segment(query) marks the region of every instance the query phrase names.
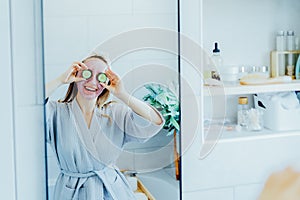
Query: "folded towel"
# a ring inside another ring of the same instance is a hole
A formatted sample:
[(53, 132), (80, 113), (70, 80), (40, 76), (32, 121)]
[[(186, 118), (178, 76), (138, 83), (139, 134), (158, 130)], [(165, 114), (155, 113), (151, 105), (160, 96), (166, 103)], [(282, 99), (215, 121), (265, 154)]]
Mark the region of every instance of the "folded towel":
[(270, 100), (270, 101), (274, 101), (280, 104), (283, 108), (288, 109), (294, 109), (299, 107), (299, 101), (295, 92), (291, 91), (292, 92), (283, 92), (271, 93), (257, 94), (257, 96), (263, 99)]

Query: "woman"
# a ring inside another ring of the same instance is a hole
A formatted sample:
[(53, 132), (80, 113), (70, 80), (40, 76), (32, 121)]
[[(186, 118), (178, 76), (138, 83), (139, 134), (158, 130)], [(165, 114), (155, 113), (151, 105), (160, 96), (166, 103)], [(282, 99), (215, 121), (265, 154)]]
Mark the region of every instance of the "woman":
[[(118, 200), (135, 199), (130, 187), (125, 178), (114, 165), (123, 148), (126, 143), (134, 141), (144, 142), (155, 134), (162, 128), (164, 121), (161, 115), (152, 107), (128, 94), (124, 88), (121, 79), (110, 68), (105, 58), (96, 54), (87, 58), (82, 62), (75, 62), (67, 71), (57, 78), (46, 85), (46, 93), (47, 99), (55, 89), (64, 84), (70, 84), (68, 91), (64, 99), (58, 102), (52, 101), (47, 101), (46, 105), (47, 123), (47, 140), (51, 145), (57, 157), (61, 172), (57, 180), (54, 192), (54, 199), (58, 200), (77, 199), (82, 200), (111, 199)], [(110, 92), (124, 103), (119, 103), (113, 102), (105, 103), (109, 96)], [(144, 125), (137, 123), (142, 121)]]

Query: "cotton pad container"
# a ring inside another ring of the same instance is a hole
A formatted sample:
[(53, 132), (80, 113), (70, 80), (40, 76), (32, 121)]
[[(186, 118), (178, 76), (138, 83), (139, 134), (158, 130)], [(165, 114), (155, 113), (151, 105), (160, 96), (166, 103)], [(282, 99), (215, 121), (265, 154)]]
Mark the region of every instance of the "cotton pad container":
[(233, 83), (238, 81), (239, 75), (239, 66), (231, 65), (233, 66), (224, 66), (220, 69), (219, 69), (221, 80), (221, 81), (226, 82), (231, 82)]

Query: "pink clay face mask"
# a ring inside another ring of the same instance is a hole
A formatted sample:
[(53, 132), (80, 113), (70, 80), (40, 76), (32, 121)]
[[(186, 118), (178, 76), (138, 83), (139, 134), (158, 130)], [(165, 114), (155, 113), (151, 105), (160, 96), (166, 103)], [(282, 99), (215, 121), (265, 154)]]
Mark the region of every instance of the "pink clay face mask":
[(78, 91), (80, 95), (87, 99), (94, 99), (98, 97), (102, 92), (104, 88), (100, 83), (98, 79), (99, 74), (103, 74), (106, 68), (107, 68), (107, 64), (102, 61), (101, 60), (96, 58), (92, 58), (85, 61), (84, 63), (88, 68), (88, 70), (84, 70), (79, 72), (78, 75), (80, 77), (88, 77), (86, 80), (75, 83), (77, 84)]

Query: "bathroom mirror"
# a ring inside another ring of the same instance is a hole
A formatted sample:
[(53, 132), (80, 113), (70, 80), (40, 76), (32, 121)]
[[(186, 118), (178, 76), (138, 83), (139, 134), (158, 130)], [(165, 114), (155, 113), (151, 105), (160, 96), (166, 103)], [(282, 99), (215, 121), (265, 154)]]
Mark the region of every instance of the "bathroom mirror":
[[(116, 1), (93, 0), (83, 1), (56, 0), (52, 1), (46, 0), (43, 3), (45, 82), (47, 83), (55, 79), (69, 68), (74, 61), (81, 61), (88, 56), (95, 53), (108, 59), (112, 70), (119, 75), (127, 91), (133, 96), (141, 100), (145, 100), (147, 95), (152, 94), (153, 90), (149, 89), (149, 83), (157, 90), (162, 89), (169, 92), (178, 100), (179, 96), (178, 70), (179, 66), (178, 59), (178, 40), (176, 34), (178, 30), (178, 2), (173, 0), (161, 1), (130, 0)], [(180, 199), (180, 162), (176, 159), (180, 151), (180, 133), (169, 127), (165, 127), (144, 143), (128, 143), (115, 164), (128, 181), (133, 190), (147, 195), (148, 199)], [(53, 148), (58, 148), (47, 143), (47, 155), (48, 199), (55, 200), (53, 193), (57, 178), (62, 174), (56, 154)], [(56, 89), (49, 97), (48, 102), (63, 99), (68, 89), (68, 85), (63, 85)], [(81, 193), (78, 189), (74, 190), (74, 186), (67, 185), (71, 196), (76, 193)], [(111, 95), (109, 100), (122, 101)], [(62, 175), (73, 176), (66, 172)], [(86, 188), (87, 193), (92, 192)], [(75, 184), (85, 184), (79, 182)], [(135, 182), (139, 182), (138, 187)], [(150, 101), (146, 102), (151, 105)], [(83, 162), (79, 160), (75, 162)]]

